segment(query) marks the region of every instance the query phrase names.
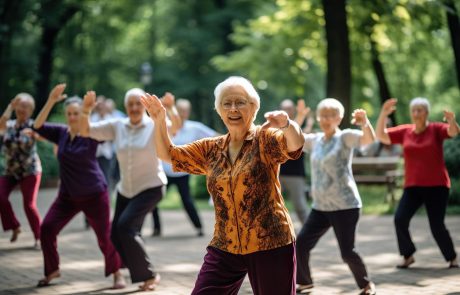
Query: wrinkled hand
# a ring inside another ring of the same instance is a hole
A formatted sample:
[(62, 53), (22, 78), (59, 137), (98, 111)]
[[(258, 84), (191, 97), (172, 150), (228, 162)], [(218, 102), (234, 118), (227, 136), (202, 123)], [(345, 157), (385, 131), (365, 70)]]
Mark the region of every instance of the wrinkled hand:
[(289, 118), (288, 114), (284, 111), (272, 111), (264, 114), (264, 116), (267, 121), (262, 125), (262, 129), (266, 129), (271, 127), (274, 128), (280, 128), (284, 127), (289, 124), (288, 123)]
[(384, 115), (387, 116), (394, 112), (396, 109), (397, 99), (393, 98), (389, 98), (391, 99), (386, 100), (382, 106), (382, 110), (381, 110)]
[(165, 108), (172, 108), (175, 104), (175, 97), (172, 93), (168, 92), (167, 91), (161, 99), (160, 99), (162, 103)]
[(141, 96), (141, 102), (147, 111), (150, 117), (156, 122), (158, 122), (166, 120), (166, 110), (161, 101), (156, 95), (151, 95), (147, 93), (145, 95)]
[(91, 111), (96, 105), (96, 95), (95, 91), (86, 91), (88, 92), (84, 95), (83, 102), (83, 110), (86, 111)]
[(307, 117), (311, 110), (310, 108), (306, 106), (304, 99), (299, 99), (297, 102), (296, 110), (297, 112), (297, 116), (299, 116), (304, 119)]
[(455, 113), (452, 112), (447, 110), (442, 111), (444, 112), (444, 120), (449, 123), (454, 122), (455, 120)]
[(67, 97), (67, 95), (63, 93), (66, 87), (66, 85), (65, 83), (61, 83), (61, 84), (56, 85), (51, 91), (48, 98), (48, 101), (55, 103), (59, 102), (63, 100)]
[(352, 114), (352, 118), (351, 123), (358, 126), (362, 126), (366, 124), (368, 121), (366, 111), (363, 109), (355, 109)]

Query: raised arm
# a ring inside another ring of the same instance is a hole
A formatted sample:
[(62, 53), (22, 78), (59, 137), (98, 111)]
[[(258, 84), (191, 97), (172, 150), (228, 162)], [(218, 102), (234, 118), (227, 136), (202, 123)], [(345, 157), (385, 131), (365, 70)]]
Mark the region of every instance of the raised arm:
[(7, 122), (11, 117), (16, 105), (19, 99), (15, 98), (10, 102), (0, 118), (0, 132), (3, 132), (6, 128)]
[(446, 110), (444, 110), (444, 117), (447, 122), (449, 125), (448, 130), (448, 134), (450, 137), (454, 137), (458, 135), (460, 132), (460, 128), (458, 124), (455, 119), (455, 115), (453, 112)]
[(168, 131), (166, 119), (167, 117), (165, 108), (160, 100), (157, 96), (148, 94), (141, 97), (141, 103), (143, 104), (151, 118), (155, 122), (154, 133), (155, 145), (158, 157), (162, 160), (169, 163), (171, 162), (170, 146), (173, 145), (168, 133)]
[(64, 93), (63, 95), (64, 89), (65, 91), (66, 84), (62, 83), (55, 86), (50, 93), (47, 101), (45, 105), (40, 112), (34, 122), (34, 123), (33, 127), (36, 129), (40, 128), (46, 121), (51, 110), (56, 103), (61, 101), (67, 97)]
[(397, 99), (393, 98), (386, 100), (382, 106), (382, 108), (377, 121), (376, 130), (376, 135), (378, 140), (384, 144), (388, 144), (387, 145), (391, 144), (391, 140), (386, 129), (386, 121), (388, 116), (395, 111), (397, 102)]
[(366, 111), (362, 109), (357, 109), (353, 111), (352, 116), (352, 121), (351, 123), (361, 127), (362, 131), (363, 131), (363, 135), (360, 140), (360, 145), (367, 145), (374, 142), (375, 140), (375, 133), (373, 128), (367, 117)]
[(175, 106), (175, 97), (172, 93), (168, 92), (165, 93), (165, 94), (160, 100), (165, 108), (167, 113), (168, 118), (170, 119), (172, 124), (171, 125), (168, 129), (169, 133), (174, 136), (177, 132), (182, 126), (182, 120), (178, 113), (178, 112)]
[(87, 137), (89, 136), (90, 128), (90, 116), (91, 112), (95, 106), (96, 104), (96, 93), (93, 91), (87, 91), (87, 92), (84, 96), (81, 115), (80, 114), (79, 123), (79, 132), (82, 137)]
[(294, 121), (289, 119), (288, 114), (284, 111), (273, 111), (271, 112), (267, 112), (264, 116), (267, 121), (263, 124), (262, 128), (268, 128), (270, 127), (277, 128), (283, 132), (286, 139), (287, 146), (288, 152), (292, 152), (300, 149), (303, 145), (305, 141), (302, 131), (298, 124)]

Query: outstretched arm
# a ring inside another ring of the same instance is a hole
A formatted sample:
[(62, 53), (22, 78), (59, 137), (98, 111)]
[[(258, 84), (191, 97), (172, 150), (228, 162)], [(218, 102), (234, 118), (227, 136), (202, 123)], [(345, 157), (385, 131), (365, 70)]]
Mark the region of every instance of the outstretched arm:
[(384, 144), (388, 144), (387, 145), (391, 144), (391, 140), (386, 129), (386, 120), (389, 115), (395, 111), (397, 102), (397, 99), (393, 98), (386, 100), (382, 106), (382, 108), (377, 121), (376, 130), (376, 135), (378, 140)]
[(55, 86), (50, 93), (47, 101), (45, 105), (40, 112), (34, 122), (34, 123), (33, 127), (36, 129), (40, 128), (46, 121), (51, 110), (56, 103), (66, 98), (66, 94), (63, 94), (66, 84), (62, 83)]
[(292, 152), (300, 149), (303, 145), (305, 140), (300, 127), (295, 121), (289, 119), (288, 114), (284, 111), (273, 111), (271, 112), (267, 112), (264, 116), (267, 121), (261, 127), (265, 129), (270, 127), (277, 128), (283, 132), (286, 139), (287, 146), (288, 152)]
[(95, 107), (96, 103), (96, 93), (93, 91), (87, 91), (87, 92), (84, 96), (81, 115), (80, 114), (79, 123), (79, 131), (81, 136), (83, 137), (87, 137), (89, 136), (90, 128), (90, 115), (93, 108)]
[(166, 119), (166, 110), (162, 103), (158, 97), (154, 95), (146, 94), (141, 97), (141, 102), (146, 109), (150, 117), (155, 123), (154, 132), (155, 145), (158, 157), (162, 160), (169, 163), (171, 162), (170, 146), (173, 144), (169, 136), (168, 131)]
[(0, 118), (0, 132), (4, 131), (6, 128), (7, 121), (10, 119), (15, 108), (18, 100), (19, 99), (15, 98), (11, 100), (4, 112)]
[(362, 109), (357, 109), (353, 111), (352, 116), (352, 121), (351, 123), (361, 127), (363, 132), (363, 135), (360, 140), (360, 145), (366, 145), (374, 142), (375, 140), (375, 133), (373, 128), (367, 117), (366, 111)]
[(160, 100), (165, 108), (169, 119), (170, 119), (172, 124), (171, 125), (168, 130), (170, 134), (174, 136), (177, 132), (182, 126), (182, 119), (181, 119), (175, 106), (175, 97), (172, 93), (168, 92), (165, 93), (165, 94)]
[(458, 135), (460, 132), (460, 128), (458, 124), (455, 119), (455, 115), (453, 112), (445, 110), (444, 113), (445, 120), (446, 120), (449, 125), (448, 130), (448, 134), (450, 137), (454, 137)]

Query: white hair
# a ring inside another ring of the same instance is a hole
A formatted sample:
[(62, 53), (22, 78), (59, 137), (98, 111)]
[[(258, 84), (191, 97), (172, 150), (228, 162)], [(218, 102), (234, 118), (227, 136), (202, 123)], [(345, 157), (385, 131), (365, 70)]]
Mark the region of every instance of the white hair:
[(145, 91), (139, 88), (132, 88), (127, 91), (124, 98), (124, 105), (126, 106), (128, 102), (128, 99), (132, 96), (140, 97), (144, 95), (145, 95)]
[(21, 100), (27, 101), (31, 106), (33, 111), (35, 108), (35, 101), (33, 97), (29, 93), (21, 92), (23, 93), (19, 93), (15, 96), (17, 97)]
[(411, 109), (415, 106), (423, 106), (426, 110), (428, 114), (430, 111), (430, 104), (428, 100), (428, 99), (420, 97), (415, 97), (417, 98), (413, 98), (410, 102), (410, 109), (413, 110)]
[(318, 113), (323, 109), (332, 109), (336, 110), (339, 115), (340, 118), (342, 119), (344, 115), (344, 108), (342, 104), (337, 99), (331, 98), (326, 98), (322, 100), (321, 100), (317, 106), (317, 113)]
[(256, 109), (253, 118), (253, 122), (255, 119), (258, 111), (260, 107), (260, 98), (257, 92), (251, 82), (247, 79), (243, 77), (237, 76), (231, 76), (226, 79), (217, 85), (214, 91), (215, 101), (215, 108), (218, 114), (221, 115), (221, 107), (222, 95), (224, 91), (228, 88), (238, 86), (244, 89), (248, 97), (250, 103), (256, 104)]

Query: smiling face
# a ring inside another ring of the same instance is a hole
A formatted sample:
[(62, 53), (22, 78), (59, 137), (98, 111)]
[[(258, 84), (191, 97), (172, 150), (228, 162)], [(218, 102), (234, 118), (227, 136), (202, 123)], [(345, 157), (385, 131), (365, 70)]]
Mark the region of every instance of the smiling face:
[(223, 90), (220, 108), (220, 114), (221, 118), (229, 131), (245, 131), (249, 129), (253, 121), (255, 113), (255, 105), (251, 103), (248, 96), (243, 87), (239, 86), (231, 86)]
[(425, 125), (426, 122), (428, 117), (428, 112), (427, 108), (423, 105), (419, 104), (415, 104), (410, 108), (411, 118), (412, 122), (417, 125)]
[(71, 129), (76, 130), (78, 129), (79, 123), (79, 119), (81, 111), (81, 105), (77, 103), (69, 103), (65, 108), (65, 114), (67, 123), (70, 127)]
[(341, 121), (340, 115), (338, 111), (334, 108), (321, 108), (318, 113), (317, 118), (317, 122), (318, 120), (320, 128), (325, 134), (329, 134), (335, 132), (336, 128), (340, 125)]
[(145, 112), (145, 109), (140, 100), (140, 96), (136, 95), (132, 95), (128, 97), (128, 98), (125, 105), (126, 111), (130, 120), (131, 124), (136, 124), (140, 123), (142, 119)]
[(34, 104), (32, 99), (30, 98), (18, 96), (18, 101), (15, 107), (15, 113), (16, 117), (19, 122), (24, 122), (28, 120), (31, 116), (33, 112), (34, 108)]

